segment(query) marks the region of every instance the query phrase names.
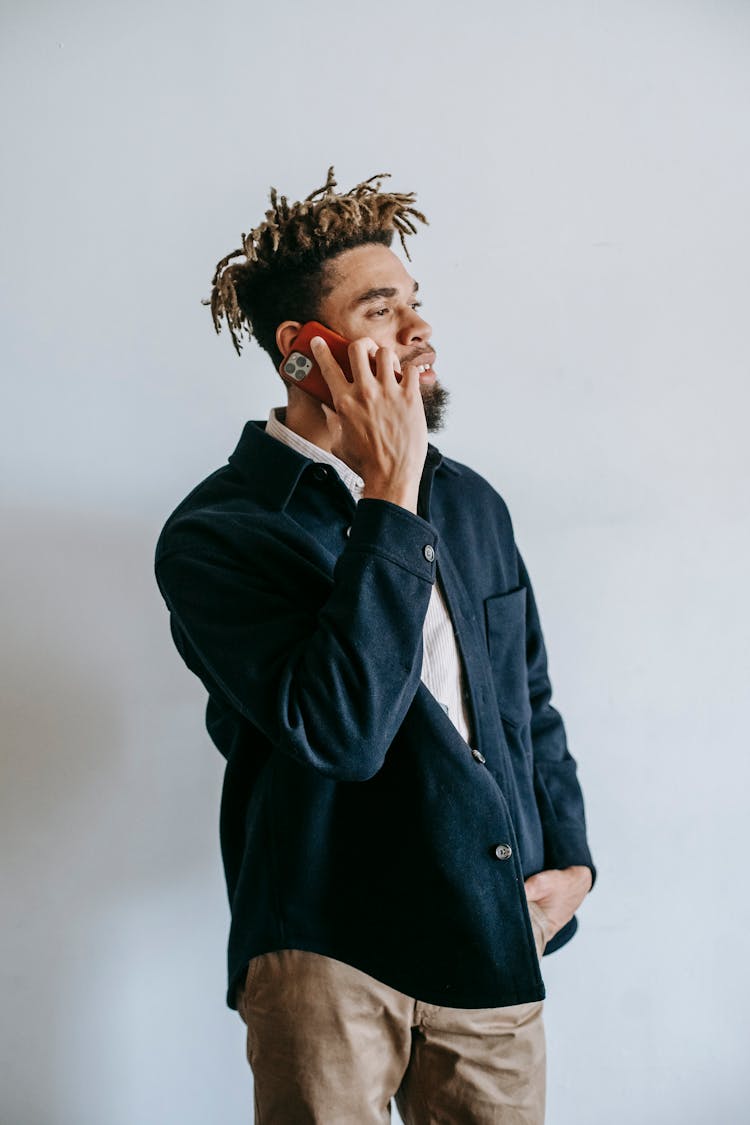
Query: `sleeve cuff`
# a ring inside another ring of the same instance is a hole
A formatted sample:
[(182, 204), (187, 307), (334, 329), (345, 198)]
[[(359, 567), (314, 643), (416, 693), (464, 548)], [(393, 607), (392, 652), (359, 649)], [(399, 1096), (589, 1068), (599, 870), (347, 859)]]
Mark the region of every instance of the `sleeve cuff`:
[(438, 536), (433, 526), (419, 516), (397, 505), (385, 500), (367, 498), (359, 501), (355, 517), (350, 530), (348, 549), (380, 555), (431, 583), (435, 582)]

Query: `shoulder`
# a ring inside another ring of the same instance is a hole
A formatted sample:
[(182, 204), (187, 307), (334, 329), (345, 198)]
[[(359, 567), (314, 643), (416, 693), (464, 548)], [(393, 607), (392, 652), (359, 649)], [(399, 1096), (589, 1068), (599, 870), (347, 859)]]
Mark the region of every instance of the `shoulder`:
[(196, 534), (200, 535), (201, 527), (215, 522), (224, 508), (231, 490), (232, 469), (228, 466), (223, 466), (195, 485), (168, 516), (160, 532), (156, 547), (156, 563), (166, 554), (179, 550), (194, 540)]
[(278, 525), (286, 499), (309, 460), (264, 433), (263, 423), (247, 422), (237, 446), (224, 465), (214, 471), (191, 490), (168, 517), (160, 533), (156, 548), (156, 564), (168, 554), (187, 552), (193, 554), (209, 550), (246, 548), (253, 538)]
[(472, 518), (483, 517), (502, 527), (512, 536), (513, 532), (511, 516), (506, 500), (487, 479), (467, 465), (444, 455), (435, 475), (435, 481), (433, 491), (433, 502), (461, 513), (462, 518)]
[(171, 556), (180, 555), (192, 557), (235, 557), (246, 556), (256, 542), (267, 533), (271, 525), (278, 523), (280, 513), (270, 511), (252, 495), (244, 479), (232, 465), (226, 465), (211, 474), (192, 489), (167, 518), (158, 537), (155, 552), (155, 562), (157, 569), (164, 560)]

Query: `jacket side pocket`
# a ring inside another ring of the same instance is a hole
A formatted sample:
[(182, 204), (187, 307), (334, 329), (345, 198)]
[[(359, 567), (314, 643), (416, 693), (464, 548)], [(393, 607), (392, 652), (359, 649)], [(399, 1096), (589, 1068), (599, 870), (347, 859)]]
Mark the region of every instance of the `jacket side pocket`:
[(522, 587), (506, 593), (495, 595), (485, 600), (485, 617), (488, 647), (497, 699), (501, 716), (512, 724), (520, 725), (529, 721), (531, 716), (526, 659), (526, 589)]

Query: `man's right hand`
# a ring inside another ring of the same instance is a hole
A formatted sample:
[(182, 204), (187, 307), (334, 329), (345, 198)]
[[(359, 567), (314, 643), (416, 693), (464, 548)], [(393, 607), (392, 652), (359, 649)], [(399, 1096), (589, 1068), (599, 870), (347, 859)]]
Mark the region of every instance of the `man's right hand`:
[[(332, 452), (364, 479), (364, 498), (384, 499), (416, 513), (418, 490), (427, 451), (427, 427), (420, 389), (418, 368), (413, 364), (404, 364), (403, 372), (394, 349), (378, 346), (371, 338), (363, 337), (352, 342), (347, 350), (354, 382), (349, 382), (324, 340), (316, 336), (311, 343), (313, 354), (331, 393), (336, 413), (337, 432)], [(370, 356), (375, 358), (375, 373), (371, 369)], [(402, 374), (401, 383), (396, 378), (396, 372)]]

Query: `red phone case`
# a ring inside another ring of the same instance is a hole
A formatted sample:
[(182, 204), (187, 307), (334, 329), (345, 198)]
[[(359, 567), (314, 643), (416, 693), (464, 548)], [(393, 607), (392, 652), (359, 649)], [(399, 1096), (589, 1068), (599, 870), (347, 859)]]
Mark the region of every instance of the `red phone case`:
[(312, 321), (303, 325), (294, 341), (292, 350), (282, 362), (279, 368), (280, 373), (293, 381), (302, 389), (332, 408), (333, 401), (328, 387), (310, 348), (310, 341), (315, 336), (321, 336), (327, 343), (333, 356), (349, 381), (353, 381), (348, 356), (349, 341), (318, 322)]

